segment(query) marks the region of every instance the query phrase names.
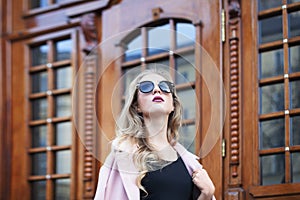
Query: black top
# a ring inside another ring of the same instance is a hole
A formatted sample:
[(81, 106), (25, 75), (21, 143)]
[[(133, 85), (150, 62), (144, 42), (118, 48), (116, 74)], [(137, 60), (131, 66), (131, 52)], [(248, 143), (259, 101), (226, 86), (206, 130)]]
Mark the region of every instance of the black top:
[(144, 191), (140, 190), (140, 199), (143, 200), (191, 200), (193, 191), (193, 185), (192, 179), (187, 170), (184, 163), (180, 156), (176, 161), (159, 170), (147, 172), (145, 176), (142, 180), (141, 183), (148, 193), (148, 196)]

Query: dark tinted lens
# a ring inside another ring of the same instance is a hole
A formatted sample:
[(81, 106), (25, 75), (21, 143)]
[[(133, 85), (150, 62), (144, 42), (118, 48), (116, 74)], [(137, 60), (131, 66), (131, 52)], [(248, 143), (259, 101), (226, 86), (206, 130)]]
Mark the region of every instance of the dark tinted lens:
[(141, 92), (146, 93), (147, 93), (151, 92), (154, 88), (154, 84), (150, 81), (143, 81), (145, 82), (141, 82), (139, 85), (139, 88)]
[(169, 93), (173, 90), (171, 90), (172, 86), (171, 83), (166, 81), (161, 81), (158, 85), (162, 92)]

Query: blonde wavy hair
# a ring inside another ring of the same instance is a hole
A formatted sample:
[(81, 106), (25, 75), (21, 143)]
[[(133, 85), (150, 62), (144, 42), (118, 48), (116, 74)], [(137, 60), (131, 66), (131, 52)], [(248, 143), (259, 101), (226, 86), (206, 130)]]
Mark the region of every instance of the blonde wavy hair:
[[(141, 189), (147, 193), (141, 184), (141, 179), (145, 176), (147, 172), (152, 171), (159, 168), (164, 166), (165, 162), (160, 159), (156, 153), (153, 148), (149, 143), (145, 132), (145, 128), (144, 124), (143, 117), (137, 110), (138, 104), (137, 97), (138, 99), (138, 90), (137, 85), (144, 76), (151, 74), (156, 74), (161, 76), (168, 81), (173, 82), (169, 73), (163, 70), (155, 68), (156, 69), (149, 69), (142, 72), (130, 83), (129, 88), (128, 94), (123, 108), (117, 123), (116, 131), (117, 135), (115, 141), (119, 144), (125, 141), (129, 142), (129, 144), (136, 145), (137, 149), (133, 153), (133, 157), (134, 163), (138, 169), (139, 169), (140, 173), (137, 179), (137, 186)], [(178, 141), (179, 135), (178, 131), (181, 125), (181, 118), (182, 108), (174, 87), (174, 91), (172, 94), (174, 107), (174, 111), (169, 114), (167, 130), (167, 136), (169, 143), (173, 146)]]

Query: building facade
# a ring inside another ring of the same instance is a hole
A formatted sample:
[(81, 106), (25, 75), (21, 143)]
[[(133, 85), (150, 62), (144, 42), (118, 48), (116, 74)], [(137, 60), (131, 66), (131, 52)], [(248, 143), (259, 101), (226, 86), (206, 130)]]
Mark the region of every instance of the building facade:
[(170, 71), (183, 105), (183, 123), (180, 140), (189, 150), (200, 156), (202, 164), (207, 170), (216, 186), (216, 199), (300, 199), (300, 0), (169, 0), (162, 1), (116, 0), (1, 0), (1, 37), (0, 142), (0, 199), (93, 199), (98, 179), (99, 169), (109, 151), (108, 143), (114, 137), (115, 121), (124, 101), (128, 84), (136, 74), (148, 68), (156, 67)]

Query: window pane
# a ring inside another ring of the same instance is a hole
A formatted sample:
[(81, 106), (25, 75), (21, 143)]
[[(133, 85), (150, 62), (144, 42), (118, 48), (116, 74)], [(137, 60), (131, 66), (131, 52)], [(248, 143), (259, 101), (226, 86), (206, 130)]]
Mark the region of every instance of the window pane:
[(276, 154), (278, 155), (273, 155), (261, 156), (260, 163), (261, 161), (261, 184), (264, 185), (280, 184), (285, 182), (285, 158), (284, 154)]
[(55, 101), (56, 117), (71, 116), (71, 99), (70, 95), (66, 94), (68, 95), (63, 95), (57, 96), (55, 97)]
[(260, 78), (266, 78), (281, 75), (283, 75), (284, 71), (283, 70), (284, 66), (283, 57), (283, 49), (277, 49), (279, 50), (274, 50), (260, 53)]
[(65, 122), (61, 123), (57, 123), (55, 126), (55, 145), (61, 146), (64, 145), (71, 145), (72, 139), (72, 129), (71, 122)]
[(193, 24), (185, 23), (177, 23), (176, 26), (176, 42), (177, 48), (180, 48), (188, 46), (194, 45), (195, 39), (195, 27)]
[(36, 93), (43, 92), (47, 91), (48, 87), (48, 75), (46, 71), (37, 73), (31, 75), (31, 76), (32, 81), (31, 79), (32, 88), (31, 86), (32, 93)]
[(300, 72), (300, 46), (294, 46), (289, 48), (289, 71), (292, 72)]
[(31, 58), (32, 66), (42, 65), (47, 63), (48, 62), (47, 55), (48, 51), (48, 47), (46, 44), (44, 45), (33, 47), (31, 49)]
[(169, 24), (167, 24), (165, 25), (153, 28), (149, 28), (148, 31), (148, 40), (149, 38), (148, 45), (148, 55), (152, 55), (157, 54), (164, 52), (169, 51), (170, 47), (170, 28)]
[(258, 3), (258, 5), (259, 11), (266, 10), (272, 8), (278, 7), (282, 5), (282, 0), (259, 0)]
[(294, 81), (290, 82), (290, 87), (291, 93), (290, 91), (291, 98), (290, 96), (291, 102), (291, 108), (300, 108), (300, 80), (296, 80), (298, 81)]
[(285, 135), (284, 118), (279, 118), (281, 119), (276, 119), (264, 121), (260, 122), (260, 149), (266, 149), (280, 147), (284, 147), (285, 143)]
[(125, 49), (125, 61), (135, 60), (136, 59), (140, 59), (142, 56), (142, 47), (143, 49), (142, 43), (142, 39), (140, 30), (138, 30), (136, 31), (129, 36), (134, 37), (134, 39), (131, 39), (127, 44), (127, 49)]
[(55, 154), (55, 172), (57, 174), (70, 174), (71, 172), (71, 151), (69, 150), (64, 150), (62, 151), (57, 151)]
[(293, 3), (300, 2), (300, 0), (287, 0), (288, 4)]
[(191, 152), (195, 153), (195, 144), (196, 130), (195, 125), (184, 125), (180, 128), (179, 135), (179, 142)]
[(67, 60), (71, 58), (71, 56), (72, 44), (70, 39), (66, 40), (64, 40), (55, 42), (55, 61)]
[(169, 72), (170, 70), (169, 64), (169, 60), (161, 60), (159, 61), (155, 61), (155, 63), (147, 63), (146, 66), (147, 69), (159, 69)]
[(45, 125), (40, 125), (42, 126), (38, 126), (31, 128), (32, 136), (31, 134), (32, 140), (32, 148), (39, 147), (45, 147), (47, 144), (47, 126)]
[(30, 173), (33, 175), (46, 175), (46, 168), (47, 164), (46, 153), (44, 152), (40, 153), (35, 153), (31, 155), (32, 172)]
[(55, 70), (55, 85), (56, 89), (69, 88), (73, 87), (72, 86), (72, 69), (69, 65), (68, 67), (59, 68)]
[(196, 110), (195, 101), (194, 103), (195, 99), (196, 99), (194, 90), (190, 89), (188, 90), (181, 90), (177, 92), (178, 94), (178, 96), (181, 101), (183, 109), (183, 111), (182, 115), (183, 119), (195, 119), (195, 114)]
[(46, 119), (47, 117), (47, 107), (48, 107), (47, 103), (47, 99), (45, 98), (40, 98), (42, 99), (38, 99), (32, 100), (32, 120)]
[(46, 199), (46, 181), (35, 181), (31, 182), (31, 198), (29, 199), (34, 200), (41, 200)]
[(260, 43), (264, 43), (271, 42), (284, 39), (283, 38), (282, 20), (282, 16), (275, 16), (277, 17), (266, 18), (268, 19), (263, 19), (259, 21), (259, 35)]
[(55, 199), (58, 200), (65, 200), (70, 199), (70, 179), (57, 179), (57, 181), (56, 179), (54, 183), (55, 185)]
[(137, 77), (138, 74), (142, 72), (141, 66), (135, 66), (137, 67), (123, 69), (123, 76), (124, 84), (123, 84), (124, 86), (123, 95), (127, 94), (127, 91), (129, 87), (129, 85), (132, 81), (133, 79)]
[(273, 112), (282, 111), (284, 110), (284, 84), (279, 83), (281, 84), (276, 84), (264, 86), (260, 88), (261, 107), (260, 110), (261, 114), (269, 113)]
[(293, 12), (288, 14), (289, 24), (289, 35), (290, 39), (292, 37), (300, 36), (300, 11), (295, 11), (297, 12)]
[(30, 8), (32, 9), (39, 8), (43, 8), (48, 6), (48, 0), (31, 0), (30, 3)]
[(300, 131), (299, 127), (300, 121), (300, 116), (295, 116), (291, 117), (290, 127), (292, 128), (290, 128), (291, 134), (291, 145), (300, 145)]
[(175, 64), (176, 70), (176, 84), (191, 82), (195, 81), (195, 74), (194, 62), (195, 64), (194, 54), (190, 54), (188, 55), (184, 55), (181, 57), (177, 57), (175, 61), (177, 63)]
[(298, 152), (296, 153), (292, 153), (291, 156), (291, 161), (292, 177), (292, 182), (294, 183), (298, 182), (299, 184), (300, 180), (300, 153)]

